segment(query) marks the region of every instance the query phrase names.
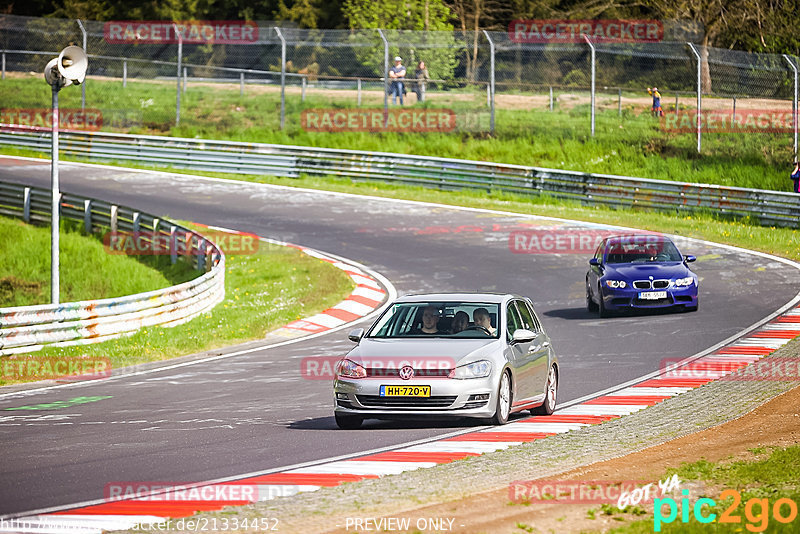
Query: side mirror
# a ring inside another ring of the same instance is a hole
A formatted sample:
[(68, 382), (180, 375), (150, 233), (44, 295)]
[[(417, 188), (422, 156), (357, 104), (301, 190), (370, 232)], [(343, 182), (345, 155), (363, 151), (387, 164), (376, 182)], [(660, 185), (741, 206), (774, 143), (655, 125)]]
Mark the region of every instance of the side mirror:
[(358, 328), (353, 330), (348, 334), (348, 339), (356, 343), (360, 341), (364, 334), (364, 329), (362, 328)]
[(687, 263), (693, 262), (696, 261), (696, 257), (693, 255), (685, 255), (684, 257), (684, 261)]
[(594, 257), (589, 260), (589, 265), (594, 266), (599, 266), (600, 264), (600, 263), (597, 258), (594, 258)]
[(512, 343), (525, 343), (533, 341), (540, 335), (532, 331), (525, 329), (517, 329), (512, 336)]

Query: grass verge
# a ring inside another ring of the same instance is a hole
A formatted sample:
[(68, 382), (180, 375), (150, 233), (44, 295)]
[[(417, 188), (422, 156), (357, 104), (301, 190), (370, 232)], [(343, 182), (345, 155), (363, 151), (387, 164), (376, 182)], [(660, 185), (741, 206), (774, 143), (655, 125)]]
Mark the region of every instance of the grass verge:
[[(143, 329), (130, 336), (93, 345), (65, 347), (49, 347), (35, 353), (6, 357), (57, 360), (61, 358), (108, 358), (113, 369), (146, 362), (163, 360), (262, 338), (267, 332), (299, 318), (314, 314), (340, 302), (354, 287), (351, 279), (340, 270), (327, 263), (306, 255), (295, 248), (262, 245), (254, 255), (230, 255), (226, 257), (226, 298), (212, 310), (184, 324), (171, 328), (155, 327)], [(0, 376), (0, 386), (29, 381), (11, 376)]]
[[(60, 302), (69, 302), (110, 298), (160, 289), (196, 278), (198, 273), (182, 261), (172, 266), (168, 257), (160, 256), (141, 257), (136, 259), (127, 256), (109, 254), (99, 239), (83, 235), (78, 225), (64, 221), (60, 233)], [(34, 226), (15, 219), (0, 216), (0, 307), (27, 306), (50, 303), (50, 227)], [(86, 265), (92, 265), (93, 269), (86, 269)]]

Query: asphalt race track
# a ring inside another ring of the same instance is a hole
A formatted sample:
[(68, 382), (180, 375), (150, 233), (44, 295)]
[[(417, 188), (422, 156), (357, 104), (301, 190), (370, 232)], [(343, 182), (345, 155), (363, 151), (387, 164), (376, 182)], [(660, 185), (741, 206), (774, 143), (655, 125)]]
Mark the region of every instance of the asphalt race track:
[[(532, 298), (562, 360), (560, 403), (586, 395), (657, 370), (662, 359), (686, 357), (702, 351), (766, 317), (794, 297), (800, 286), (800, 273), (792, 266), (767, 258), (700, 243), (681, 246), (683, 253), (699, 256), (693, 268), (701, 278), (700, 310), (695, 313), (651, 314), (601, 319), (585, 310), (584, 280), (589, 254), (515, 254), (509, 247), (510, 231), (552, 224), (535, 218), (178, 175), (165, 175), (62, 163), (61, 190), (112, 201), (157, 214), (240, 230), (316, 248), (363, 263), (390, 279), (400, 293), (461, 290), (523, 293)], [(105, 484), (124, 481), (194, 482), (277, 468), (442, 435), (475, 423), (415, 424), (368, 421), (360, 431), (341, 431), (334, 427), (330, 383), (301, 377), (299, 360), (309, 356), (343, 355), (352, 345), (342, 331), (278, 347), (263, 349), (239, 356), (141, 375), (31, 392), (0, 396), (0, 409), (65, 400), (80, 396), (110, 397), (94, 402), (56, 410), (4, 411), (0, 418), (0, 514), (15, 514), (102, 498)], [(49, 187), (49, 163), (0, 158), (0, 180)]]

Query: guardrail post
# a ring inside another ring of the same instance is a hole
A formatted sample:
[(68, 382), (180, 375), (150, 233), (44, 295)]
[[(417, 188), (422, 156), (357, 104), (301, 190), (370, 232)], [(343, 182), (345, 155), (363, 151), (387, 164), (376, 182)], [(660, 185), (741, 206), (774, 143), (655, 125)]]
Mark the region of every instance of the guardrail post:
[(357, 106), (360, 107), (362, 102), (362, 91), (361, 93), (362, 87), (362, 83), (360, 78), (358, 78), (357, 81)]
[[(82, 34), (82, 39), (83, 49), (88, 55), (87, 44), (87, 33), (83, 24), (81, 20), (77, 18), (77, 24), (78, 24)], [(86, 102), (86, 81), (85, 78), (82, 84), (81, 82), (81, 109), (84, 110)]]
[(495, 128), (495, 51), (495, 45), (489, 34), (486, 30), (482, 30), (489, 43), (490, 47), (490, 78), (489, 85), (487, 85), (487, 90), (489, 97), (489, 105), (491, 109), (490, 114), (490, 133), (494, 134)]
[(798, 154), (798, 68), (794, 61), (791, 60), (788, 55), (784, 54), (783, 56), (794, 72), (793, 85), (793, 98), (792, 103), (793, 125), (793, 149), (794, 159), (797, 160)]
[(123, 60), (123, 88), (127, 88), (127, 60)]
[(175, 264), (177, 261), (177, 235), (176, 237), (177, 230), (175, 225), (171, 225), (170, 228), (170, 244), (169, 244), (171, 264)]
[(92, 234), (92, 210), (93, 204), (92, 200), (86, 199), (88, 200), (84, 200), (84, 230), (86, 234)]
[(240, 97), (244, 95), (245, 75), (245, 74), (242, 70), (240, 73)]
[(286, 67), (286, 42), (279, 27), (275, 27), (276, 32), (281, 41), (281, 101), (280, 124), (280, 129), (283, 130), (285, 125), (285, 89)]
[(138, 212), (133, 212), (132, 219), (133, 227), (133, 231), (134, 233), (138, 233), (140, 229), (140, 213)]
[(388, 87), (389, 53), (389, 48), (388, 41), (381, 29), (377, 29), (378, 32), (384, 44), (384, 68), (383, 72), (384, 88), (384, 127), (388, 127)]
[(304, 102), (306, 97), (307, 78), (305, 76), (301, 78), (301, 102)]
[(154, 254), (160, 253), (160, 235), (158, 229), (160, 222), (160, 218), (153, 218), (152, 223), (152, 235), (151, 244)]
[(113, 204), (110, 208), (110, 225), (112, 233), (116, 233), (118, 226), (118, 206)]
[(697, 152), (701, 153), (701, 134), (702, 126), (701, 113), (702, 97), (701, 74), (701, 67), (702, 61), (701, 57), (693, 43), (687, 43), (695, 56), (697, 63), (697, 115), (696, 119), (697, 123)]
[(197, 251), (196, 256), (197, 254), (197, 270), (201, 271), (205, 271), (206, 262), (205, 247), (205, 239), (201, 238), (198, 242)]
[(591, 136), (595, 137), (595, 84), (596, 74), (595, 53), (595, 48), (586, 34), (582, 34), (590, 48), (591, 72)]
[(176, 126), (178, 126), (180, 122), (180, 110), (181, 88), (181, 77), (182, 55), (182, 49), (183, 39), (176, 23), (173, 23), (173, 27), (178, 40), (177, 61), (176, 82), (177, 80), (176, 95)]
[(24, 222), (29, 223), (30, 221), (31, 193), (30, 187), (25, 187), (23, 193), (23, 218)]

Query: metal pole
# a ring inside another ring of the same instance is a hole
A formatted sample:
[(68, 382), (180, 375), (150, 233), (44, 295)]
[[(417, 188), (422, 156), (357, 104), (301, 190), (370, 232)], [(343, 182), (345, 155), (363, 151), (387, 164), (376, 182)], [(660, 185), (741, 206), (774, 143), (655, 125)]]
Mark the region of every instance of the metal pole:
[(60, 201), (58, 165), (59, 161), (59, 141), (58, 137), (59, 129), (58, 84), (51, 85), (52, 93), (52, 131), (51, 176), (51, 298), (52, 304), (59, 304), (60, 291), (59, 274), (59, 232), (60, 224), (59, 215)]
[(126, 88), (127, 84), (127, 60), (123, 60), (123, 88)]
[(618, 116), (621, 116), (621, 98), (622, 100), (621, 93), (621, 88), (618, 88)]
[(697, 61), (697, 139), (697, 152), (701, 153), (701, 140), (702, 136), (701, 132), (702, 128), (701, 109), (702, 100), (701, 75), (701, 57), (693, 43), (687, 43), (691, 49)]
[(550, 111), (552, 112), (554, 108), (553, 88), (551, 85), (549, 88), (549, 101)]
[(595, 66), (595, 48), (586, 34), (582, 35), (590, 48), (591, 54), (591, 136), (594, 137), (595, 133), (595, 81), (596, 77)]
[(679, 111), (679, 94), (680, 93), (676, 92), (675, 99), (675, 108), (676, 116)]
[(792, 106), (793, 120), (793, 149), (794, 159), (797, 160), (798, 154), (798, 69), (796, 64), (790, 59), (788, 55), (784, 54), (783, 56), (794, 72), (793, 86), (794, 86)]
[(4, 51), (2, 54), (2, 77), (1, 79), (5, 80), (6, 68), (6, 54)]
[(182, 93), (185, 94), (186, 90), (188, 73), (186, 72), (188, 71), (187, 67), (183, 67), (182, 86)]
[(489, 34), (486, 30), (482, 30), (489, 43), (490, 47), (490, 82), (488, 88), (489, 88), (490, 102), (490, 133), (494, 134), (495, 130), (495, 52), (495, 45)]
[(307, 77), (303, 76), (301, 79), (301, 102), (305, 102), (306, 93), (307, 81)]
[(388, 81), (389, 59), (389, 47), (388, 42), (382, 30), (378, 28), (378, 32), (384, 44), (384, 69), (383, 73), (384, 83), (384, 127), (388, 127)]
[[(76, 19), (82, 33), (82, 39), (83, 49), (88, 55), (87, 48), (87, 33), (81, 19)], [(86, 84), (84, 79), (84, 83), (81, 84), (81, 109), (84, 110), (86, 101)]]
[(362, 96), (361, 91), (362, 85), (360, 77), (357, 81), (357, 104), (360, 108), (362, 101)]
[(736, 96), (733, 96), (733, 113), (732, 122), (735, 122), (736, 118), (736, 103), (737, 99)]
[(174, 30), (178, 39), (177, 73), (176, 74), (177, 85), (176, 98), (176, 126), (178, 126), (180, 122), (181, 85), (181, 78), (182, 56), (182, 46), (183, 40), (178, 28), (177, 24), (173, 23)]
[(279, 27), (275, 27), (276, 32), (281, 41), (281, 101), (280, 124), (280, 129), (283, 130), (285, 125), (285, 89), (286, 67), (286, 42)]
[(244, 92), (245, 78), (245, 74), (242, 70), (242, 72), (240, 72), (240, 96), (243, 96)]

